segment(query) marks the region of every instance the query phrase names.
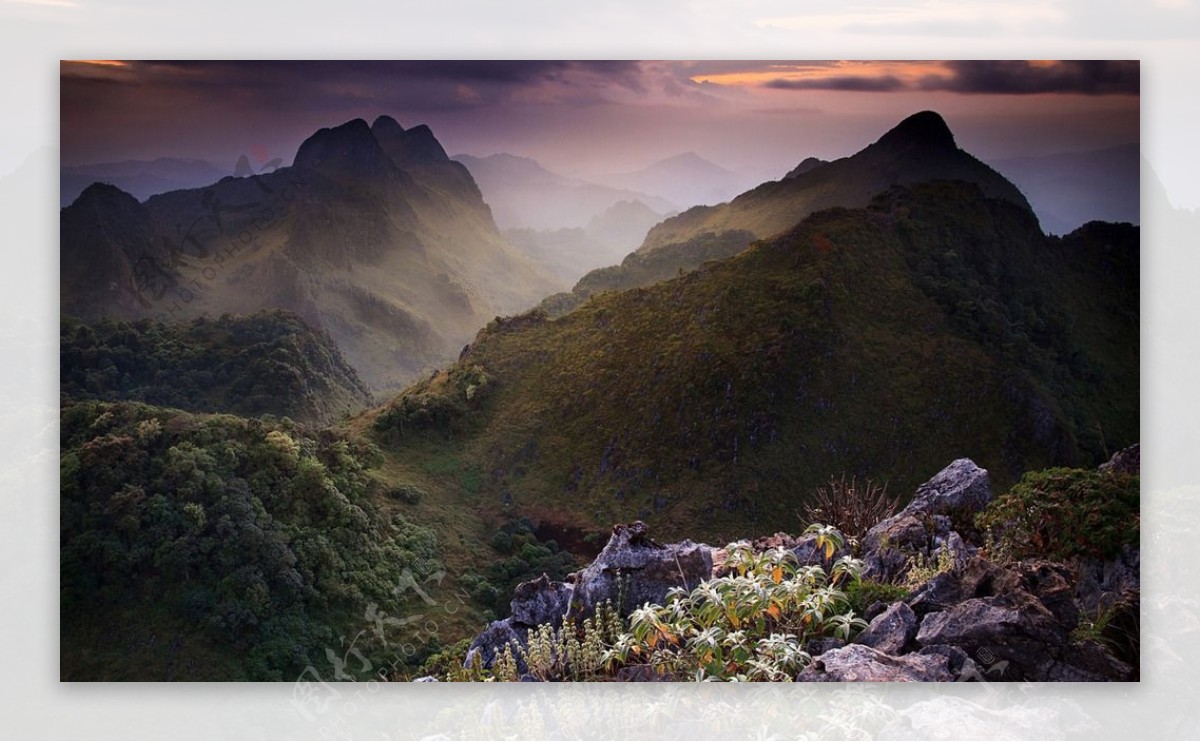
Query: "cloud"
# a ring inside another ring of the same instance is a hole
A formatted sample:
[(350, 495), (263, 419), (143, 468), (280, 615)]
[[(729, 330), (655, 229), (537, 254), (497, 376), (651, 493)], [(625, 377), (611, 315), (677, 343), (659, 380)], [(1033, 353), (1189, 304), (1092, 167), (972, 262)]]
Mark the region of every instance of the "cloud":
[(850, 75), (828, 77), (803, 79), (776, 78), (764, 83), (763, 87), (788, 90), (830, 90), (860, 92), (888, 92), (908, 89), (906, 83), (896, 76), (873, 77)]
[(921, 90), (982, 94), (1032, 94), (1045, 93), (1112, 94), (1138, 94), (1140, 90), (1140, 66), (1138, 61), (1059, 61), (1042, 63), (1023, 61), (957, 61), (944, 63), (950, 75), (925, 77), (918, 86)]

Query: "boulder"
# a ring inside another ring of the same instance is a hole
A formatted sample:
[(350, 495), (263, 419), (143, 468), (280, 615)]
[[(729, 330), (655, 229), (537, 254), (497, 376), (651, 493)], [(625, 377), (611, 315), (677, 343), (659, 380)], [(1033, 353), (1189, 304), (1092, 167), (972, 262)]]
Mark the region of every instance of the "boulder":
[[(631, 524), (614, 526), (609, 542), (589, 566), (576, 573), (570, 613), (575, 617), (591, 616), (599, 605), (609, 600), (623, 613), (645, 603), (664, 603), (669, 588), (678, 587), (693, 589), (700, 581), (711, 578), (713, 571), (713, 547), (686, 541), (674, 544), (659, 545), (650, 538), (645, 523), (638, 521)], [(623, 592), (625, 605), (617, 606), (618, 598)], [(619, 585), (618, 576), (626, 583), (622, 589)]]
[(570, 605), (573, 589), (572, 585), (550, 580), (548, 576), (544, 574), (536, 579), (520, 583), (515, 590), (511, 604), (511, 616), (513, 623), (533, 627), (546, 623), (559, 627)]
[(903, 602), (897, 602), (892, 604), (884, 611), (873, 619), (867, 628), (855, 638), (854, 643), (874, 648), (886, 654), (899, 654), (916, 635), (918, 628), (918, 618), (911, 608)]
[(947, 656), (933, 653), (896, 656), (886, 654), (876, 649), (858, 644), (852, 644), (845, 647), (828, 651), (817, 658), (796, 677), (797, 682), (940, 682), (954, 680)]
[(477, 636), (469, 647), (463, 664), (464, 668), (470, 668), (477, 660), (481, 668), (490, 669), (498, 655), (503, 653), (504, 649), (510, 642), (524, 645), (528, 632), (528, 627), (515, 627), (511, 617), (490, 623), (484, 631)]
[(805, 645), (805, 652), (814, 658), (824, 654), (826, 652), (846, 646), (844, 641), (835, 637), (818, 637), (807, 641)]
[(969, 459), (957, 459), (920, 487), (909, 504), (897, 514), (878, 523), (867, 532), (862, 541), (865, 578), (880, 581), (897, 581), (907, 573), (911, 558), (934, 559), (937, 551), (947, 549), (955, 563), (962, 563), (973, 553), (956, 531), (972, 532), (974, 515), (990, 501), (992, 494), (988, 473)]
[(1111, 459), (1098, 467), (1099, 471), (1103, 472), (1122, 473), (1136, 475), (1140, 475), (1140, 444), (1134, 444), (1115, 453)]

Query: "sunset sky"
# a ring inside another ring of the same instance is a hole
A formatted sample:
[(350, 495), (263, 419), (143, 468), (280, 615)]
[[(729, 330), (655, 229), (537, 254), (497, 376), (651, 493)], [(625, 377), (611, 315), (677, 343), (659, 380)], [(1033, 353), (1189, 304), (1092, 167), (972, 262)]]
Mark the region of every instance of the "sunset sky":
[(833, 158), (854, 153), (912, 112), (930, 108), (944, 115), (962, 147), (986, 160), (1094, 149), (1139, 141), (1139, 67), (1137, 62), (879, 62), (865, 61), (781, 62), (740, 61), (494, 62), (150, 62), (74, 61), (61, 64), (61, 153), (63, 166), (171, 156), (204, 158), (223, 168), (245, 153), (262, 162), (278, 157), (289, 164), (300, 142), (319, 128), (387, 113), (406, 127), (428, 123), (450, 154), (484, 155), (505, 152), (532, 157), (559, 173), (583, 176), (631, 170), (681, 152), (694, 151), (720, 165), (765, 179), (779, 177), (806, 156)]

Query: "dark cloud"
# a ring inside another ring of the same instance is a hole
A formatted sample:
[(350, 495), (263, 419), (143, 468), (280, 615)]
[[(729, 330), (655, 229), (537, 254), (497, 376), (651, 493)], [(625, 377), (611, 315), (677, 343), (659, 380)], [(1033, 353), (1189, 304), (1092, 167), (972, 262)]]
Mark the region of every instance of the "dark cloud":
[(1140, 90), (1140, 70), (1138, 61), (1060, 61), (1050, 64), (1037, 64), (1024, 61), (956, 61), (944, 63), (952, 74), (948, 77), (929, 76), (920, 82), (919, 88), (923, 90), (938, 90), (978, 94), (1026, 94), (1049, 93), (1108, 94), (1138, 94)]
[(793, 79), (782, 78), (771, 80), (763, 85), (769, 88), (791, 90), (824, 90), (862, 92), (887, 92), (903, 90), (907, 87), (902, 80), (893, 76), (866, 76), (845, 75), (821, 78)]

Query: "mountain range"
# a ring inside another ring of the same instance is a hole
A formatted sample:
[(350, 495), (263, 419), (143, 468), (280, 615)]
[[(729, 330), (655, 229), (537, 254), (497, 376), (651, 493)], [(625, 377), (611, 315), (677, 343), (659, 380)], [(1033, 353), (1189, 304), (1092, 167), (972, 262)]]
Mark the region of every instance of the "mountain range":
[(63, 167), (60, 172), (60, 206), (66, 206), (75, 201), (88, 186), (97, 182), (107, 183), (118, 187), (141, 201), (157, 194), (173, 190), (196, 188), (212, 183), (231, 173), (222, 171), (207, 161), (191, 158), (178, 158), (165, 157), (152, 160), (132, 160), (77, 166)]
[[(799, 512), (832, 476), (868, 478), (908, 494), (948, 461), (969, 456), (1002, 491), (1028, 471), (1061, 465), (1093, 466), (1139, 438), (1140, 229), (1129, 223), (1091, 222), (1062, 236), (1047, 235), (1024, 195), (1006, 178), (959, 148), (941, 116), (925, 111), (907, 119), (853, 157), (810, 162), (719, 205), (693, 208), (650, 229), (636, 252), (528, 311), (556, 282), (504, 240), (468, 169), (450, 160), (427, 127), (405, 129), (388, 117), (321, 130), (304, 142), (290, 168), (138, 200), (111, 185), (92, 185), (62, 213), (62, 663), (64, 678), (292, 679), (365, 625), (360, 651), (379, 667), (389, 656), (363, 621), (364, 604), (378, 622), (419, 609), (418, 595), (398, 595), (398, 580), (436, 579), (440, 595), (463, 595), (462, 610), (445, 617), (436, 645), (472, 636), (495, 615), (497, 588), (568, 566), (617, 524), (644, 520), (665, 540), (684, 536), (719, 543), (805, 527)], [(384, 403), (343, 418), (344, 404), (304, 404), (309, 423), (221, 405), (255, 377), (254, 404), (328, 381), (346, 401), (358, 394), (353, 369), (375, 390), (400, 389)], [(189, 399), (165, 398), (175, 374), (188, 381)], [(413, 663), (439, 648), (429, 641), (413, 655)]]
[(954, 138), (941, 116), (929, 110), (909, 116), (871, 145), (854, 155), (827, 163), (810, 157), (781, 180), (764, 183), (721, 205), (694, 207), (653, 227), (638, 250), (625, 258), (619, 266), (601, 269), (583, 277), (570, 293), (549, 298), (542, 306), (554, 314), (568, 310), (598, 291), (646, 286), (699, 266), (704, 261), (731, 256), (743, 250), (753, 240), (777, 235), (816, 211), (834, 207), (856, 208), (866, 206), (872, 198), (892, 187), (938, 179), (959, 180), (976, 184), (988, 197), (1001, 198), (1029, 210), (1029, 203), (1019, 190), (996, 171), (956, 146)]
[(465, 165), (477, 182), (485, 200), (492, 208), (497, 225), (502, 229), (552, 230), (582, 228), (593, 218), (622, 201), (638, 201), (661, 215), (679, 210), (680, 206), (657, 194), (591, 182), (554, 173), (531, 158), (502, 153), (483, 157), (462, 154), (454, 156), (455, 160)]
[(292, 165), (266, 174), (223, 178), (205, 187), (158, 194), (142, 202), (112, 185), (92, 184), (61, 215), (61, 307), (63, 314), (83, 319), (152, 317), (166, 321), (279, 308), (294, 312), (315, 329), (329, 334), (372, 389), (395, 389), (451, 357), (488, 318), (523, 310), (560, 284), (503, 240), (471, 175), (464, 166), (449, 159), (427, 126), (404, 129), (394, 119), (382, 115), (370, 126), (360, 118), (316, 133), (301, 144)]

